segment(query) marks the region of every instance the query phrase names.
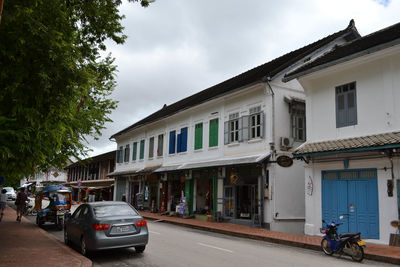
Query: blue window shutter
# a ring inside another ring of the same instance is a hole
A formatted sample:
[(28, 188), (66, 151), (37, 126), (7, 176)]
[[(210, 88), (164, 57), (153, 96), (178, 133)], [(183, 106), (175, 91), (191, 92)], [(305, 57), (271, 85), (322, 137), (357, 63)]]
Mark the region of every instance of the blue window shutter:
[(174, 154), (175, 152), (175, 131), (171, 131), (170, 133), (169, 142), (169, 154)]
[(181, 152), (183, 152), (187, 151), (187, 142), (188, 132), (188, 128), (186, 127), (181, 129)]
[(180, 133), (178, 134), (177, 135), (177, 153), (179, 153), (183, 150), (181, 150), (182, 138), (182, 134)]

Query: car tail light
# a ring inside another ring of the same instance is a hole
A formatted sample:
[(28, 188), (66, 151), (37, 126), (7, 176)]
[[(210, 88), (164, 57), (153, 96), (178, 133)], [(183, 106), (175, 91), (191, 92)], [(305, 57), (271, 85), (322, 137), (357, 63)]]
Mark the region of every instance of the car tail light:
[(99, 231), (107, 230), (111, 227), (110, 226), (109, 224), (93, 224), (92, 227), (94, 230)]
[(140, 220), (142, 221), (137, 221), (136, 224), (138, 227), (143, 227), (147, 226), (147, 224), (146, 220)]

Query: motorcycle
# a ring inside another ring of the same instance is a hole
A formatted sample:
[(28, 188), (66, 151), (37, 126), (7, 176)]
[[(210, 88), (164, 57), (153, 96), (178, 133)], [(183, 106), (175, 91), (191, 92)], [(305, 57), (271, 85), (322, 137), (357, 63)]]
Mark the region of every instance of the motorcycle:
[(29, 199), (24, 203), (26, 203), (25, 208), (23, 214), (23, 215), (28, 216), (26, 215), (31, 215), (36, 216), (37, 213), (34, 207), (31, 203)]
[[(331, 255), (334, 253), (338, 253), (341, 255), (345, 254), (350, 256), (354, 261), (361, 262), (364, 257), (364, 249), (366, 245), (365, 241), (361, 240), (361, 232), (353, 233), (347, 233), (338, 235), (337, 231), (337, 227), (343, 223), (338, 223), (334, 221), (327, 223), (323, 220), (321, 221), (325, 223), (325, 227), (320, 229), (320, 232), (324, 235), (321, 243), (321, 247), (323, 251), (326, 255)], [(340, 215), (340, 219), (344, 218)]]

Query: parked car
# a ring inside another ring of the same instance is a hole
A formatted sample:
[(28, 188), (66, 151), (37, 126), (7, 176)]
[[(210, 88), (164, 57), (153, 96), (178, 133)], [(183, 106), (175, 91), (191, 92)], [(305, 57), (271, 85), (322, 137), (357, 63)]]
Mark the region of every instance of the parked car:
[(66, 219), (64, 230), (64, 242), (68, 245), (72, 244), (80, 246), (80, 251), (83, 255), (87, 255), (91, 251), (130, 247), (134, 247), (137, 253), (143, 253), (148, 242), (148, 232), (147, 223), (134, 207), (125, 202), (113, 201), (102, 201), (100, 202), (92, 202), (80, 205), (71, 216)]
[(16, 199), (16, 195), (15, 191), (13, 187), (6, 187), (2, 188), (5, 189), (7, 191), (6, 194), (9, 200), (12, 199), (10, 200), (14, 200)]

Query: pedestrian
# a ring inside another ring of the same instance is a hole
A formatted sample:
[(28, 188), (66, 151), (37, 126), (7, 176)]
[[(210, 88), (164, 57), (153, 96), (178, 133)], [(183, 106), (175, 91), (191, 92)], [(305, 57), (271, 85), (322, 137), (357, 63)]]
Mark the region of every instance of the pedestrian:
[(21, 218), (25, 209), (27, 197), (27, 195), (25, 192), (25, 188), (21, 188), (17, 195), (17, 197), (15, 203), (17, 207), (17, 219), (15, 219), (19, 222), (21, 222)]
[(0, 198), (0, 208), (1, 212), (0, 217), (0, 223), (2, 219), (4, 214), (4, 209), (5, 211), (7, 199), (8, 197), (6, 193), (7, 191), (6, 189), (2, 189), (1, 191)]

